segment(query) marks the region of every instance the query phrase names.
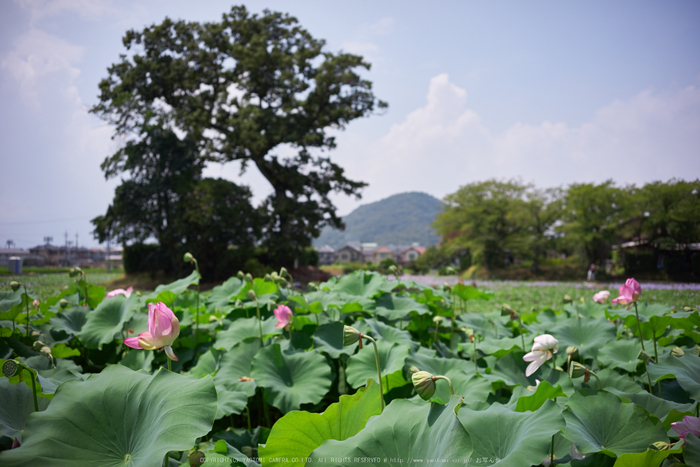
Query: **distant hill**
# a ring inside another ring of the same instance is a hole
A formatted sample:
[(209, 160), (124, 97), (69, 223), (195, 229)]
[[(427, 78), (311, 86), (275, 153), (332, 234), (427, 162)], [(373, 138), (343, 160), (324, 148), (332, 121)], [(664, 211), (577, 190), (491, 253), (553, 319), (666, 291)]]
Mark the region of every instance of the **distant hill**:
[(346, 225), (345, 231), (341, 231), (327, 227), (323, 229), (319, 238), (313, 241), (313, 245), (317, 247), (327, 244), (334, 248), (341, 248), (350, 242), (375, 242), (379, 244), (398, 244), (409, 245), (414, 242), (419, 242), (421, 246), (428, 246), (438, 243), (440, 239), (431, 226), (437, 215), (441, 211), (443, 203), (438, 199), (428, 194), (416, 192), (410, 192), (394, 195), (376, 202), (360, 206), (351, 213), (343, 218)]

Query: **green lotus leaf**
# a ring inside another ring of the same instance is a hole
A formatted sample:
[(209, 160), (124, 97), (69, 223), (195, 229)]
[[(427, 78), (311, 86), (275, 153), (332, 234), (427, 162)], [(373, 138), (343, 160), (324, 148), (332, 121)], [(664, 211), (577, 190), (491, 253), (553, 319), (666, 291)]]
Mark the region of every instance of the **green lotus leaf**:
[(405, 467), (409, 465), (423, 465), (430, 459), (463, 460), (469, 458), (472, 453), (472, 445), (469, 435), (463, 427), (455, 412), (461, 401), (460, 396), (453, 396), (447, 405), (434, 403), (416, 402), (400, 399), (394, 401), (386, 407), (383, 413), (370, 419), (363, 430), (356, 435), (343, 441), (329, 440), (325, 442), (311, 453), (308, 465), (343, 466), (353, 465), (354, 458), (363, 458), (362, 465), (380, 467)]
[(55, 345), (55, 346), (51, 348), (51, 353), (54, 358), (69, 358), (73, 356), (80, 356), (80, 350), (71, 348), (64, 344), (60, 343)]
[(670, 356), (665, 360), (658, 364), (648, 363), (647, 367), (649, 374), (654, 382), (675, 377), (682, 388), (687, 391), (690, 397), (699, 402), (700, 402), (700, 357), (691, 353), (687, 353), (681, 357)]
[[(240, 343), (249, 339), (255, 339), (260, 340), (260, 328), (257, 317), (241, 318), (231, 323), (227, 330), (217, 333), (214, 347), (218, 349), (228, 350)], [(277, 320), (274, 316), (263, 320), (260, 324), (262, 328), (263, 339), (267, 339), (272, 336), (282, 334), (282, 328), (276, 328)]]
[(231, 277), (222, 284), (213, 288), (210, 293), (207, 299), (206, 304), (207, 309), (212, 310), (216, 308), (226, 308), (229, 304), (231, 297), (237, 297), (241, 290), (245, 285), (244, 281), (236, 277)]
[[(332, 404), (321, 414), (311, 413), (303, 411), (292, 411), (276, 422), (271, 431), (265, 446), (260, 448), (259, 455), (266, 466), (304, 466), (306, 460), (313, 451), (328, 440), (342, 441), (354, 436), (362, 430), (370, 417), (381, 413), (381, 407), (379, 385), (373, 381), (365, 388), (361, 388), (353, 395), (347, 395), (341, 396), (339, 402)], [(281, 462), (285, 458), (290, 459), (288, 462)], [(291, 459), (299, 459), (295, 463)]]
[(664, 426), (669, 424), (665, 420), (672, 410), (679, 413), (688, 412), (694, 409), (695, 404), (683, 404), (667, 400), (656, 396), (644, 391), (636, 393), (627, 393), (611, 388), (607, 390), (619, 397), (625, 402), (631, 402), (641, 406), (664, 422)]
[[(469, 375), (456, 370), (452, 370), (442, 374), (451, 380), (455, 393), (464, 397), (464, 403), (472, 408), (477, 404), (486, 403), (489, 396), (492, 390), (492, 383), (479, 375)], [(449, 385), (444, 381), (437, 380), (436, 383), (436, 390), (434, 398), (443, 401), (450, 401)]]
[[(143, 299), (145, 303), (156, 301), (157, 297), (166, 290), (171, 292), (177, 296), (186, 291), (190, 285), (195, 285), (199, 283), (201, 277), (197, 271), (193, 270), (187, 277), (177, 280), (169, 284), (162, 284), (156, 287), (154, 291), (148, 294), (143, 295)], [(132, 294), (133, 297), (136, 294)]]
[(286, 414), (292, 410), (298, 410), (301, 404), (308, 403), (315, 404), (320, 402), (330, 389), (332, 381), (331, 369), (325, 357), (319, 353), (314, 351), (307, 352), (283, 353), (279, 344), (273, 344), (259, 350), (253, 359), (251, 369), (251, 376), (257, 385), (264, 388), (267, 402)]
[[(138, 310), (140, 306), (140, 298), (135, 294), (127, 298), (122, 295), (103, 300), (97, 308), (89, 313), (86, 317), (86, 321), (77, 337), (86, 347), (92, 349), (101, 348), (103, 344), (112, 342), (118, 336), (120, 336), (125, 324)], [(139, 332), (145, 331), (146, 329), (136, 331)]]
[(515, 409), (516, 412), (536, 411), (548, 400), (555, 399), (559, 397), (567, 397), (560, 385), (553, 386), (547, 381), (541, 381), (537, 386), (536, 390), (530, 394), (518, 397)]
[(459, 420), (471, 437), (473, 445), (473, 452), (469, 461), (470, 465), (476, 463), (476, 459), (486, 458), (490, 460), (486, 465), (493, 464), (504, 467), (511, 466), (538, 465), (549, 454), (552, 436), (565, 427), (560, 407), (552, 401), (546, 401), (537, 411), (521, 413), (515, 412), (500, 404), (494, 404), (481, 412), (462, 407), (458, 413)]
[[(637, 308), (639, 316), (639, 321), (643, 323), (649, 321), (654, 316), (660, 317), (666, 315), (673, 310), (668, 306), (663, 304), (656, 304), (638, 303)], [(621, 318), (627, 326), (636, 329), (637, 322), (634, 304), (628, 309), (624, 306), (617, 308), (609, 308), (606, 312), (607, 317), (610, 319)]]
[(86, 321), (86, 317), (89, 310), (87, 308), (79, 306), (74, 306), (61, 311), (51, 318), (49, 322), (54, 330), (63, 331), (70, 335), (78, 335), (81, 331)]
[[(534, 335), (528, 334), (522, 338), (519, 336), (510, 338), (508, 337), (497, 339), (490, 337), (483, 338), (484, 340), (477, 342), (477, 350), (487, 355), (492, 355), (497, 358), (501, 358), (506, 355), (514, 351), (519, 350), (527, 352), (532, 346)], [(523, 349), (522, 339), (524, 339), (526, 348)]]
[(332, 292), (336, 292), (355, 297), (361, 297), (367, 299), (371, 299), (383, 291), (391, 291), (387, 286), (387, 282), (385, 277), (377, 273), (364, 271), (360, 270), (341, 277), (333, 284), (328, 288)]
[(607, 343), (616, 339), (616, 328), (614, 324), (601, 320), (590, 320), (574, 318), (560, 321), (549, 333), (559, 341), (559, 350), (564, 350), (570, 346), (576, 347), (580, 355), (585, 358), (596, 358), (600, 348)]
[(695, 465), (700, 465), (700, 438), (696, 437), (692, 433), (687, 435), (686, 434), (684, 453), (684, 458), (685, 462), (688, 466)]
[(227, 387), (231, 390), (244, 392), (248, 397), (252, 397), (255, 393), (256, 387), (255, 381), (241, 381), (241, 378), (250, 378), (252, 371), (251, 366), (253, 359), (260, 349), (261, 345), (259, 339), (240, 343), (232, 349), (223, 354), (219, 363), (217, 372), (215, 376), (215, 382), (217, 386)]
[[(680, 443), (675, 446), (667, 450), (661, 451), (650, 449), (640, 453), (629, 453), (621, 455), (615, 462), (614, 467), (659, 467), (665, 458), (673, 454), (681, 453), (683, 449)], [(691, 466), (695, 464), (687, 464)]]
[(248, 396), (245, 392), (233, 390), (225, 385), (216, 386), (218, 402), (216, 417), (214, 417), (218, 420), (224, 417), (227, 417), (233, 414), (241, 414), (248, 404)]
[(485, 338), (490, 337), (497, 339), (507, 337), (512, 337), (512, 333), (510, 329), (505, 326), (500, 313), (465, 313), (460, 315), (456, 321), (458, 327), (465, 326), (474, 330), (474, 333), (479, 335)]
[(573, 317), (580, 315), (584, 318), (593, 319), (602, 319), (606, 318), (606, 312), (607, 306), (593, 301), (588, 301), (584, 303), (571, 303), (564, 305), (563, 309)]
[(314, 333), (313, 338), (314, 348), (319, 351), (326, 352), (332, 359), (339, 359), (341, 354), (349, 355), (353, 354), (358, 346), (358, 343), (345, 346), (343, 340), (343, 333), (344, 325), (339, 322), (334, 322), (322, 325)]
[(493, 293), (486, 291), (482, 291), (470, 285), (466, 285), (458, 283), (454, 285), (453, 290), (456, 296), (464, 300), (489, 300), (493, 297)]
[(144, 370), (149, 373), (151, 372), (152, 364), (155, 356), (155, 352), (149, 352), (129, 351), (119, 363), (120, 364), (135, 371)]
[(404, 345), (416, 350), (420, 345), (412, 339), (410, 333), (407, 331), (401, 330), (374, 319), (365, 319), (367, 320), (355, 322), (355, 327), (361, 332), (365, 334), (369, 333), (374, 339), (385, 341), (389, 343), (396, 343)]
[[(6, 436), (10, 438), (16, 438), (22, 442), (22, 434), (28, 416), (35, 411), (33, 391), (26, 384), (10, 384), (9, 380), (4, 377), (0, 377), (0, 398), (3, 402), (0, 406), (0, 436)], [(44, 411), (51, 401), (45, 398), (37, 398), (38, 406), (40, 411)]]
[(0, 465), (9, 466), (39, 465), (44, 466), (147, 466), (160, 467), (167, 452), (173, 450), (185, 451), (191, 448), (198, 437), (206, 435), (211, 429), (216, 411), (217, 399), (212, 378), (194, 379), (162, 370), (153, 375), (133, 371), (120, 365), (113, 365), (83, 381), (68, 381), (60, 386), (47, 410), (30, 415), (27, 421), (22, 447), (0, 453)]
[(639, 340), (627, 339), (621, 340), (612, 340), (601, 347), (597, 357), (599, 361), (607, 367), (616, 368), (620, 368), (631, 373), (635, 373), (637, 366), (642, 362), (638, 358), (641, 347)]
[(22, 303), (22, 299), (23, 289), (21, 288), (15, 291), (10, 290), (6, 291), (0, 291), (0, 320), (12, 320), (13, 318), (8, 315), (3, 314), (11, 310), (14, 306)]
[[(426, 354), (419, 351), (412, 351), (406, 360), (406, 365), (417, 367), (419, 370), (426, 371), (434, 375), (445, 375), (451, 371), (463, 372), (466, 375), (474, 372), (473, 363), (463, 359), (453, 358), (439, 358), (432, 355)], [(422, 347), (419, 350), (427, 350)]]
[(416, 312), (419, 316), (430, 312), (429, 307), (419, 303), (415, 300), (411, 298), (397, 296), (394, 294), (383, 294), (375, 300), (376, 304), (375, 313), (380, 316), (390, 321), (401, 319), (407, 316), (412, 312)]
[[(347, 364), (346, 373), (347, 380), (351, 387), (356, 388), (365, 385), (369, 378), (376, 380), (377, 376), (376, 360), (375, 356), (374, 347), (371, 343), (366, 342), (363, 348), (356, 354), (351, 356)], [(409, 347), (401, 344), (393, 344), (379, 340), (377, 346), (382, 378), (386, 376), (402, 370), (409, 353)]]
[(537, 379), (546, 379), (552, 369), (551, 364), (551, 360), (547, 362), (529, 377), (525, 377), (525, 373), (528, 363), (523, 360), (524, 352), (520, 351), (514, 351), (499, 359), (491, 356), (484, 357), (488, 364), (488, 368), (484, 370), (480, 368), (480, 373), (485, 378), (493, 382), (501, 381), (508, 386), (514, 386), (521, 385), (525, 387), (530, 386), (535, 386)]
[(597, 393), (584, 389), (574, 394), (569, 398), (568, 407), (564, 412), (566, 423), (566, 429), (563, 436), (570, 440), (584, 453), (602, 453), (616, 458), (627, 453), (644, 452), (650, 444), (658, 441), (669, 442), (666, 431), (658, 418), (650, 414), (641, 406), (631, 403), (624, 403), (616, 395), (602, 391)]
[[(596, 372), (601, 383), (604, 390), (613, 389), (626, 393), (637, 393), (645, 391), (641, 385), (637, 383), (630, 377), (619, 373), (610, 367)], [(589, 382), (583, 386), (592, 389), (598, 389), (597, 378), (591, 377)]]

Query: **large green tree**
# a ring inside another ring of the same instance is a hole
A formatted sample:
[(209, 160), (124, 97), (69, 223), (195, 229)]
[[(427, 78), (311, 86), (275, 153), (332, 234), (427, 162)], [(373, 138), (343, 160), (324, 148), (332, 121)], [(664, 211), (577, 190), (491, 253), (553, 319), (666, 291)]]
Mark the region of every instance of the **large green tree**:
[(144, 137), (142, 126), (155, 120), (163, 128), (172, 129), (196, 145), (198, 159), (203, 162), (239, 162), (243, 172), (252, 164), (270, 183), (274, 191), (264, 204), (266, 219), (262, 243), (279, 261), (289, 261), (318, 234), (322, 226), (344, 227), (329, 197), (334, 191), (357, 196), (364, 183), (347, 179), (341, 167), (331, 161), (326, 152), (335, 148), (335, 140), (329, 130), (342, 129), (351, 121), (387, 105), (375, 98), (369, 81), (362, 78), (360, 73), (370, 67), (360, 56), (326, 51), (323, 40), (315, 39), (291, 16), (265, 10), (262, 15), (250, 14), (243, 6), (235, 7), (218, 22), (204, 23), (166, 20), (141, 31), (128, 31), (123, 41), (128, 53), (109, 69), (109, 76), (100, 83), (100, 102), (91, 110), (115, 126), (117, 135), (138, 144)]

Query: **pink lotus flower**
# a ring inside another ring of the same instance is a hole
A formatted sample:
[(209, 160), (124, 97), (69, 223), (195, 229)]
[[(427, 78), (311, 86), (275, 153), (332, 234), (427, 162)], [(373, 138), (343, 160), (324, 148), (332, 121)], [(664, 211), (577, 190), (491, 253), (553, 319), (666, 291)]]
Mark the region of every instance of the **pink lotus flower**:
[(624, 305), (631, 304), (638, 301), (641, 295), (642, 290), (640, 285), (634, 278), (629, 278), (624, 285), (620, 287), (619, 292), (619, 297), (610, 301), (613, 303), (618, 303)]
[(283, 327), (288, 329), (293, 317), (293, 314), (290, 308), (284, 305), (281, 305), (274, 310), (275, 317), (278, 319), (278, 323), (274, 326), (277, 328), (283, 328)]
[(685, 437), (690, 433), (697, 437), (700, 437), (700, 417), (684, 416), (681, 422), (675, 422), (670, 425), (673, 430), (679, 435), (679, 438), (685, 440)]
[(35, 308), (39, 308), (40, 304), (39, 300), (37, 299), (36, 298), (33, 302), (33, 307)]
[(610, 295), (610, 292), (606, 290), (595, 293), (593, 297), (593, 301), (603, 304), (607, 301)]
[(179, 335), (180, 331), (179, 321), (171, 310), (164, 303), (160, 302), (157, 304), (148, 304), (149, 311), (148, 324), (149, 330), (141, 333), (136, 337), (127, 338), (123, 342), (128, 346), (136, 349), (155, 350), (163, 348), (170, 359), (177, 361), (178, 359), (171, 347), (172, 344)]
[(528, 377), (532, 374), (558, 351), (558, 341), (552, 336), (548, 334), (546, 334), (535, 337), (532, 349), (532, 351), (524, 356), (523, 360), (527, 362), (531, 362), (526, 369), (526, 376)]
[(130, 286), (127, 290), (121, 289), (117, 289), (113, 290), (106, 294), (106, 298), (114, 297), (118, 295), (124, 295), (128, 298), (131, 294), (133, 290), (133, 286)]

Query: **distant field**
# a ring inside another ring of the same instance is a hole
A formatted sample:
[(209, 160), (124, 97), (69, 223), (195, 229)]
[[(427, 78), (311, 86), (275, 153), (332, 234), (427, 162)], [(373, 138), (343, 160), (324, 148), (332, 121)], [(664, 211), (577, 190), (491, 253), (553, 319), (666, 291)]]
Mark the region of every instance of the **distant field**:
[[(25, 274), (19, 275), (9, 275), (6, 270), (5, 274), (0, 269), (0, 291), (9, 290), (11, 281), (16, 281), (22, 284), (26, 284), (27, 288), (35, 293), (40, 301), (48, 297), (58, 294), (62, 290), (69, 285), (72, 280), (68, 275), (69, 267), (63, 271), (58, 271), (54, 270), (50, 273), (42, 273), (30, 272), (25, 269)], [(84, 269), (87, 280), (90, 284), (97, 285), (103, 285), (124, 275), (122, 270), (114, 270), (108, 273), (103, 269)]]

